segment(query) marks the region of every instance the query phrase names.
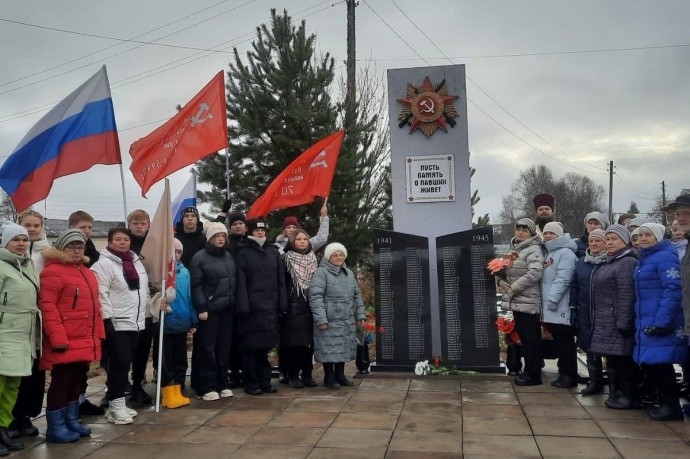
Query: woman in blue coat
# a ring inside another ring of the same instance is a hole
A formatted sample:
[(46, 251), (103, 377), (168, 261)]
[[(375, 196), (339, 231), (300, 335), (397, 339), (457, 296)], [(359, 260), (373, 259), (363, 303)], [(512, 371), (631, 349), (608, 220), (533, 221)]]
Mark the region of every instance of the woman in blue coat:
[(665, 227), (655, 223), (644, 223), (639, 229), (640, 259), (634, 273), (634, 278), (637, 300), (635, 306), (636, 317), (635, 322), (636, 339), (633, 354), (635, 361), (643, 366), (647, 375), (651, 378), (659, 394), (659, 407), (651, 410), (648, 414), (652, 420), (666, 421), (683, 419), (673, 364), (684, 362), (687, 351), (687, 343), (684, 334), (684, 319), (681, 298), (680, 265), (676, 251), (669, 240), (663, 240)]

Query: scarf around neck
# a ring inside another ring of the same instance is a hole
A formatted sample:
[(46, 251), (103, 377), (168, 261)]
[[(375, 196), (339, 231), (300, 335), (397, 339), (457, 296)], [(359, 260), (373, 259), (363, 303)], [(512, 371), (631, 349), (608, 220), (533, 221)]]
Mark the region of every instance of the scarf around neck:
[(133, 261), (133, 252), (129, 251), (125, 252), (119, 252), (108, 247), (107, 249), (109, 253), (121, 260), (123, 264), (123, 274), (128, 286), (129, 290), (138, 290), (140, 287), (139, 276)]
[(306, 292), (307, 292), (311, 281), (318, 266), (318, 261), (313, 251), (309, 251), (305, 254), (290, 250), (284, 254), (284, 259), (288, 272), (291, 276), (294, 285), (297, 291), (297, 294), (307, 298)]
[(263, 246), (266, 241), (266, 237), (258, 238), (260, 237), (250, 236), (252, 235), (246, 237), (256, 242), (260, 247), (264, 247)]
[(607, 257), (607, 251), (605, 250), (596, 254), (591, 254), (590, 249), (587, 249), (586, 252), (585, 258), (585, 262), (596, 265), (600, 264), (605, 262)]

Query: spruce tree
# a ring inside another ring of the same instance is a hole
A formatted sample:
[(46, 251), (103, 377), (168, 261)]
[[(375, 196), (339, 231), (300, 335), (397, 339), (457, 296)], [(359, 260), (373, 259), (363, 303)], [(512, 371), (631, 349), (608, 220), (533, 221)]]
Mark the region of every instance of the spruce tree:
[[(263, 24), (257, 28), (257, 37), (247, 54), (245, 63), (236, 48), (227, 73), (227, 108), (231, 146), (228, 150), (230, 157), (230, 187), (233, 210), (246, 211), (277, 175), (302, 152), (317, 141), (336, 130), (337, 111), (328, 92), (334, 76), (334, 60), (327, 54), (323, 57), (315, 57), (315, 35), (307, 35), (305, 21), (296, 28), (285, 10), (281, 16), (272, 8), (270, 25)], [(225, 154), (210, 155), (199, 163), (199, 181), (213, 184), (212, 191), (201, 194), (205, 200), (219, 206), (225, 198)], [(269, 240), (275, 238), (286, 215), (296, 215), (310, 233), (318, 229), (318, 212), (321, 202), (276, 212), (269, 217)]]

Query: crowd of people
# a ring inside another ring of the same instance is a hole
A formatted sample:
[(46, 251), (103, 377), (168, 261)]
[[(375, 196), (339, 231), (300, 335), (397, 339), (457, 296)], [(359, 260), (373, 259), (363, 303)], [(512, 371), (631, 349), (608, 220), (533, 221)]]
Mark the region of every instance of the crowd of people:
[[(162, 292), (150, 282), (140, 254), (151, 225), (149, 214), (139, 209), (128, 214), (127, 225), (109, 229), (106, 247), (99, 252), (92, 241), (93, 218), (82, 210), (69, 215), (69, 229), (61, 232), (52, 246), (47, 242), (42, 214), (31, 210), (21, 213), (17, 223), (4, 222), (0, 228), (0, 411), (0, 457), (25, 447), (20, 438), (39, 434), (31, 419), (41, 414), (47, 370), (51, 373), (46, 405), (47, 442), (68, 443), (90, 435), (92, 430), (81, 422), (80, 416), (101, 414), (112, 424), (131, 424), (137, 412), (126, 403), (152, 404), (151, 396), (144, 388), (151, 351), (158, 355), (159, 314), (164, 313), (161, 368), (154, 358), (154, 372), (160, 372), (163, 407), (176, 408), (191, 404), (184, 394), (188, 367), (188, 337), (193, 339), (190, 389), (205, 402), (233, 396), (232, 388), (242, 387), (251, 396), (276, 392), (268, 355), (272, 348), (279, 347), (281, 382), (292, 388), (317, 387), (312, 374), (314, 359), (325, 367), (324, 387), (334, 389), (353, 384), (345, 375), (345, 363), (355, 359), (356, 328), (365, 318), (364, 306), (354, 273), (345, 264), (347, 249), (339, 242), (326, 245), (322, 259), (314, 252), (326, 244), (329, 231), (327, 207), (321, 209), (319, 233), (311, 239), (294, 217), (287, 217), (275, 244), (266, 240), (267, 223), (263, 218), (247, 220), (244, 214), (230, 211), (228, 201), (215, 221), (203, 226), (196, 207), (183, 208), (175, 233), (175, 287)], [(99, 406), (85, 398), (90, 365), (98, 361), (107, 373), (106, 394)]]
[(631, 409), (648, 408), (649, 419), (661, 421), (681, 420), (685, 417), (679, 401), (681, 385), (676, 380), (674, 364), (682, 365), (686, 388), (690, 372), (690, 252), (686, 251), (690, 230), (690, 195), (681, 195), (662, 209), (668, 221), (666, 226), (632, 214), (622, 214), (614, 225), (605, 214), (594, 210), (584, 217), (582, 235), (574, 239), (557, 220), (554, 196), (542, 193), (534, 198), (535, 220), (526, 217), (516, 220), (508, 252), (505, 272), (497, 278), (497, 288), (501, 295), (501, 309), (511, 312), (521, 342), (509, 345), (509, 369), (517, 386), (541, 385), (544, 358), (557, 358), (558, 376), (551, 384), (559, 388), (572, 388), (578, 386), (577, 348), (585, 353), (589, 378), (580, 393), (585, 396), (602, 393), (607, 378), (609, 392), (604, 404), (611, 409)]

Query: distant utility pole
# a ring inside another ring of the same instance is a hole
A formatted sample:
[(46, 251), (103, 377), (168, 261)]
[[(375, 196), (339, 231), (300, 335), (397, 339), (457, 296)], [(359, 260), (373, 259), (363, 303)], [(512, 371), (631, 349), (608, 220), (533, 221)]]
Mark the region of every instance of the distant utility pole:
[(360, 2), (356, 0), (346, 0), (347, 8), (347, 60), (346, 65), (347, 69), (346, 96), (346, 103), (353, 107), (356, 100), (356, 51), (355, 28), (355, 8)]
[(613, 161), (609, 161), (609, 173), (610, 177), (609, 186), (609, 207), (608, 205), (609, 220), (612, 224), (613, 222), (613, 210), (612, 206), (613, 192), (613, 178), (614, 174)]

